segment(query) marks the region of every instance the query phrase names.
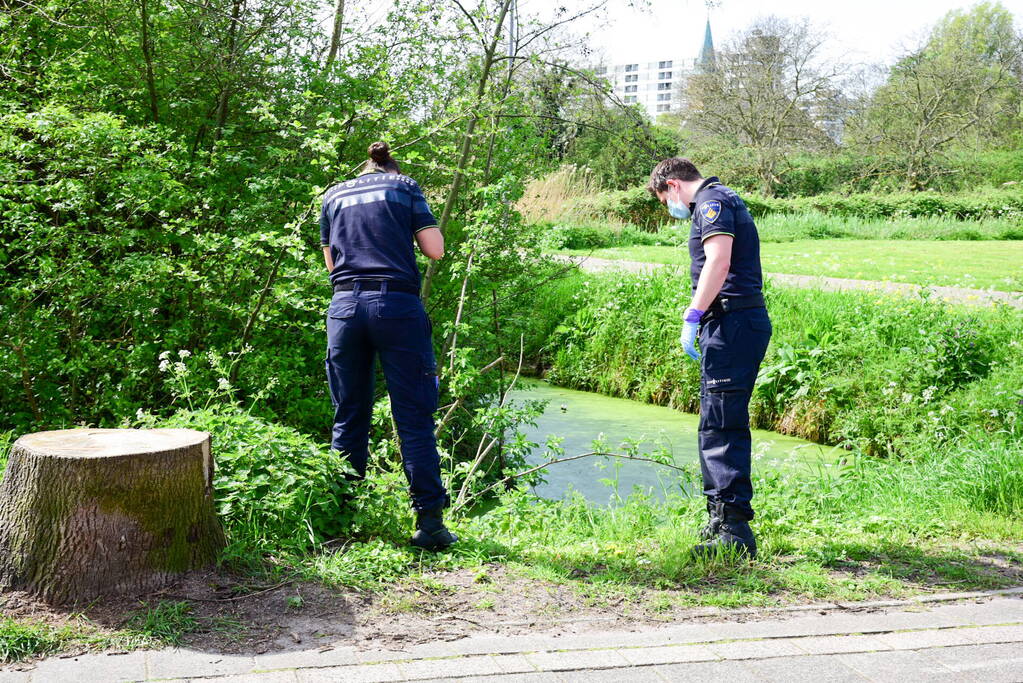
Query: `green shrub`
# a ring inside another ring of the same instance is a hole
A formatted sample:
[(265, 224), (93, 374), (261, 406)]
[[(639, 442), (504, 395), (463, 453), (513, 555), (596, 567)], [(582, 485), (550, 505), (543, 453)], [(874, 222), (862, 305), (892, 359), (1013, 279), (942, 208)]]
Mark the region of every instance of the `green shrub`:
[[(993, 189), (966, 195), (941, 194), (932, 192), (883, 194), (869, 193), (847, 195), (831, 194), (791, 198), (771, 198), (745, 193), (741, 195), (751, 214), (756, 218), (777, 214), (799, 215), (808, 213), (827, 216), (866, 219), (943, 218), (959, 220), (1003, 219), (1011, 224), (1005, 228), (1008, 235), (1015, 235), (1023, 230), (1023, 191), (1017, 187)], [(668, 220), (665, 209), (640, 187), (629, 190), (596, 194), (574, 201), (569, 209), (575, 215), (634, 225), (644, 230), (655, 231)]]
[(542, 231), (542, 240), (545, 248), (552, 250), (582, 250), (637, 245), (660, 246), (673, 246), (685, 243), (688, 237), (688, 224), (680, 224), (670, 227), (664, 227), (658, 232), (642, 231), (631, 225), (621, 225), (593, 222), (562, 222), (554, 224), (544, 224), (536, 227)]
[(254, 548), (301, 550), (351, 531), (352, 517), (351, 507), (345, 505), (344, 473), (351, 470), (345, 460), (322, 444), (288, 427), (253, 416), (240, 408), (229, 404), (196, 410), (183, 409), (161, 423), (151, 416), (143, 419), (142, 426), (178, 427), (206, 431), (212, 434), (216, 468), (214, 486), (217, 511), (232, 541)]
[[(919, 443), (941, 444), (966, 431), (974, 434), (1023, 436), (1023, 346), (1016, 338), (1023, 323), (1023, 313), (1009, 310), (975, 311), (917, 298), (878, 294), (771, 288), (767, 294), (775, 332), (750, 409), (754, 426), (855, 448), (872, 455), (902, 455)], [(615, 273), (579, 276), (572, 302), (547, 297), (546, 305), (566, 309), (565, 321), (558, 327), (546, 358), (548, 378), (557, 384), (676, 407), (693, 413), (698, 409), (698, 367), (681, 354), (677, 341), (680, 313), (688, 303), (689, 285), (680, 275), (664, 269), (650, 274)]]

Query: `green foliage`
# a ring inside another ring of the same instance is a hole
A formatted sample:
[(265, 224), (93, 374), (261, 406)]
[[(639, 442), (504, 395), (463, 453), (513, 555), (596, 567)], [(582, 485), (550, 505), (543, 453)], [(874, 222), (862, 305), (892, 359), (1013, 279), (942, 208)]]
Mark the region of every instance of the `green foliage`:
[(681, 148), (681, 141), (674, 130), (664, 126), (650, 125), (645, 122), (644, 115), (631, 110), (618, 111), (604, 104), (602, 115), (593, 117), (595, 126), (581, 128), (572, 141), (562, 161), (586, 168), (600, 187), (610, 190), (624, 190), (638, 183), (645, 183), (653, 166), (661, 159), (676, 155)]
[(296, 430), (253, 416), (243, 409), (226, 404), (197, 410), (183, 409), (160, 423), (150, 416), (142, 421), (141, 426), (181, 427), (207, 431), (213, 435), (216, 460), (214, 487), (217, 511), (232, 541), (264, 552), (285, 551), (308, 548), (351, 531), (352, 515), (344, 500), (347, 487), (343, 476), (352, 469), (343, 458)]
[[(912, 218), (934, 218), (955, 221), (999, 220), (1004, 227), (997, 239), (1019, 239), (1023, 232), (1023, 192), (1014, 186), (1006, 189), (981, 191), (966, 195), (953, 195), (923, 192), (882, 194), (868, 193), (847, 195), (825, 194), (810, 197), (768, 198), (753, 194), (741, 196), (754, 218), (783, 214), (787, 220), (816, 221), (818, 216), (876, 221)], [(574, 214), (612, 223), (626, 223), (647, 231), (655, 231), (670, 220), (663, 206), (639, 187), (627, 191), (607, 192), (577, 199), (570, 206)], [(854, 235), (841, 231), (807, 236), (812, 238)], [(972, 224), (968, 223), (960, 227), (968, 231)]]
[(567, 209), (573, 213), (598, 217), (611, 221), (630, 224), (647, 231), (654, 231), (666, 220), (665, 208), (644, 188), (640, 187), (601, 193), (576, 199)]
[(42, 656), (58, 650), (71, 639), (72, 633), (68, 628), (58, 629), (44, 623), (16, 620), (9, 618), (4, 618), (0, 623), (0, 662), (7, 663), (27, 658), (33, 656)]
[(536, 225), (537, 229), (542, 232), (544, 247), (553, 250), (580, 250), (637, 245), (645, 245), (654, 246), (679, 244), (685, 241), (686, 237), (681, 230), (663, 229), (657, 232), (650, 232), (638, 229), (631, 225), (620, 226), (581, 221)]
[(127, 621), (125, 628), (146, 641), (174, 647), (180, 646), (184, 637), (200, 629), (200, 622), (192, 613), (192, 608), (189, 603), (180, 601), (161, 601), (153, 605), (142, 603), (142, 609)]
[[(920, 444), (944, 443), (960, 432), (982, 435), (1023, 434), (1019, 391), (1023, 389), (1023, 350), (1011, 331), (1023, 323), (1022, 315), (1009, 309), (971, 313), (931, 301), (886, 295), (774, 289), (767, 295), (775, 332), (751, 406), (754, 425), (825, 442), (837, 443), (875, 455), (901, 455)], [(547, 356), (547, 377), (557, 384), (695, 411), (698, 405), (698, 367), (682, 356), (677, 343), (678, 316), (688, 302), (688, 283), (670, 270), (647, 275), (617, 274), (579, 277), (571, 301), (548, 299), (549, 305), (572, 311), (555, 333), (557, 342)]]

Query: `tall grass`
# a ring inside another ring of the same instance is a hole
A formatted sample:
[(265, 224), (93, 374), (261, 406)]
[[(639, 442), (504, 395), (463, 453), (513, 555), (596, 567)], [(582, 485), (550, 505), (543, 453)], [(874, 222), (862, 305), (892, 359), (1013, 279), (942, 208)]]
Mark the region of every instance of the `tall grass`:
[(527, 222), (534, 223), (546, 221), (555, 221), (573, 217), (570, 209), (573, 200), (600, 192), (599, 184), (588, 168), (569, 164), (562, 166), (556, 171), (528, 183), (521, 198), (516, 204), (516, 208)]
[[(897, 456), (910, 451), (915, 443), (944, 443), (966, 429), (981, 434), (1023, 434), (1023, 346), (1017, 337), (1023, 326), (1023, 313), (1006, 309), (973, 312), (929, 300), (874, 293), (830, 292), (778, 288), (768, 291), (768, 303), (775, 330), (751, 406), (754, 425), (806, 438), (840, 444), (874, 455)], [(613, 273), (578, 277), (575, 293), (568, 298), (545, 297), (544, 305), (565, 310), (565, 321), (557, 328), (547, 356), (547, 377), (556, 384), (664, 405), (695, 413), (699, 402), (699, 369), (678, 348), (679, 312), (688, 304), (689, 284), (684, 274), (663, 270), (648, 274)]]

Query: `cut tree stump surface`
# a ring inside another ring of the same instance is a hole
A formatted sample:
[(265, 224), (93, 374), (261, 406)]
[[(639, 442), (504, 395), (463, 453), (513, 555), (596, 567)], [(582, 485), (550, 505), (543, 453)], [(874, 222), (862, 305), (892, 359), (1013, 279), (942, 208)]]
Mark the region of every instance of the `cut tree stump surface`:
[(106, 595), (135, 595), (161, 588), (182, 573), (214, 563), (224, 544), (224, 536), (214, 511), (212, 495), (213, 466), (209, 434), (186, 429), (77, 429), (41, 432), (21, 437), (14, 445), (0, 489), (0, 588), (24, 590), (54, 603), (79, 602)]

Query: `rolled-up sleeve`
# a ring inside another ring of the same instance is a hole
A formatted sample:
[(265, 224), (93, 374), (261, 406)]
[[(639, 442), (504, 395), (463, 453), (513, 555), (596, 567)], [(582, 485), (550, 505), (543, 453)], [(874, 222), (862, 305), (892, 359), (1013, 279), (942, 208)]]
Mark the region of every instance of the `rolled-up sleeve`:
[(437, 226), (437, 221), (430, 209), (420, 187), (416, 183), (410, 188), (412, 199), (412, 229), (414, 234), (424, 229)]
[(330, 246), (330, 218), (328, 212), (328, 208), (327, 197), (324, 197), (321, 208), (320, 225), (321, 246)]

